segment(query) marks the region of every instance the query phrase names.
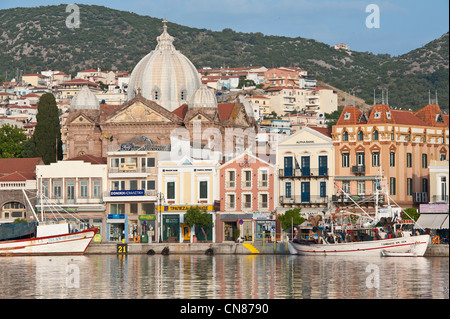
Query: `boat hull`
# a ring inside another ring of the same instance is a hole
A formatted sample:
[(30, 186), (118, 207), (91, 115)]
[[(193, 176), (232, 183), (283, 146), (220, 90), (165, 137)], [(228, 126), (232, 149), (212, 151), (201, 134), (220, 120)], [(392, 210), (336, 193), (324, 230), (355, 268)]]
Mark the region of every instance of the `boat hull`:
[(79, 232), (37, 238), (18, 240), (0, 242), (0, 255), (60, 255), (79, 255), (83, 254), (92, 240), (98, 229), (96, 228), (93, 228)]
[(391, 252), (404, 253), (409, 252), (413, 246), (417, 256), (423, 256), (430, 240), (430, 235), (422, 235), (420, 236), (404, 237), (372, 241), (355, 242), (332, 244), (318, 244), (304, 245), (293, 242), (288, 242), (288, 248), (290, 253), (293, 254), (309, 256), (325, 255), (348, 256), (381, 256), (383, 250), (388, 250)]

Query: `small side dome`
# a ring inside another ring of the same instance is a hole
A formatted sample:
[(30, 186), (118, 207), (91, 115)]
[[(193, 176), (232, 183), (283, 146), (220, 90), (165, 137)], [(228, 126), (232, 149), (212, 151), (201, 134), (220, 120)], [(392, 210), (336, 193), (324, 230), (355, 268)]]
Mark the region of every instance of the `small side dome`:
[(100, 106), (97, 98), (95, 94), (91, 92), (88, 86), (83, 86), (81, 90), (72, 98), (71, 103), (71, 109), (90, 109), (99, 110)]
[(197, 107), (210, 108), (217, 108), (217, 100), (215, 94), (213, 90), (208, 88), (206, 84), (202, 84), (193, 94), (190, 99), (188, 105), (191, 108)]

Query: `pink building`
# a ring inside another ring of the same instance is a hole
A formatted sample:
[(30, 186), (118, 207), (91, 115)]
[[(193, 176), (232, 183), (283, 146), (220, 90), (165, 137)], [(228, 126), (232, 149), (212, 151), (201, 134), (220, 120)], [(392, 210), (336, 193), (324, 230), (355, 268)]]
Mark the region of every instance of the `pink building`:
[(241, 237), (247, 240), (256, 240), (261, 239), (275, 233), (276, 219), (275, 208), (276, 188), (275, 166), (247, 153), (241, 155), (225, 163), (219, 167), (220, 203), (220, 211), (216, 219), (216, 238), (217, 242), (229, 241), (235, 240), (236, 237)]

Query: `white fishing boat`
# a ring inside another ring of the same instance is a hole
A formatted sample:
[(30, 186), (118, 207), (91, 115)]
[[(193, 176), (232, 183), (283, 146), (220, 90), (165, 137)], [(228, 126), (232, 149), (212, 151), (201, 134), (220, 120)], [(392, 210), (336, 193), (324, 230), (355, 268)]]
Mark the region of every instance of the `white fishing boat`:
[[(400, 231), (385, 237), (378, 236), (383, 230), (376, 226), (381, 219), (379, 213), (378, 200), (379, 190), (383, 187), (378, 183), (375, 194), (376, 198), (375, 213), (375, 217), (370, 216), (362, 207), (355, 202), (353, 198), (336, 184), (334, 185), (353, 202), (362, 212), (359, 216), (366, 219), (365, 223), (361, 222), (360, 226), (350, 225), (346, 228), (342, 227), (339, 232), (335, 232), (335, 229), (332, 224), (330, 232), (323, 230), (321, 234), (315, 234), (315, 238), (306, 240), (301, 238), (296, 238), (288, 243), (289, 253), (308, 256), (325, 255), (366, 256), (424, 256), (430, 240), (430, 236), (426, 234), (413, 236), (413, 233), (409, 231)], [(388, 200), (388, 206), (386, 210), (391, 215), (392, 209), (389, 198), (388, 189), (385, 193)], [(369, 232), (376, 233), (376, 236), (358, 236), (361, 234), (366, 234)], [(388, 217), (395, 221), (390, 226), (398, 224), (396, 217)], [(382, 182), (382, 177), (378, 180)], [(402, 210), (406, 215), (406, 211)], [(387, 186), (385, 181), (384, 185)]]
[[(49, 221), (39, 220), (24, 190), (23, 192), (37, 223), (36, 230), (31, 238), (15, 240), (8, 240), (0, 241), (0, 256), (9, 255), (7, 256), (22, 255), (62, 255), (83, 254), (92, 240), (98, 230), (97, 227), (79, 231), (73, 227), (74, 225), (65, 220), (53, 221)], [(41, 208), (41, 213), (44, 211)]]

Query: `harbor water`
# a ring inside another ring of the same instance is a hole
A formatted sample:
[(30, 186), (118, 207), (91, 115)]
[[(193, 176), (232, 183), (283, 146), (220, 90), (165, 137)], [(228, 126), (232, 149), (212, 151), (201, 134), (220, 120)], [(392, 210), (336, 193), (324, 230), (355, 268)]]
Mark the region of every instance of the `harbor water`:
[(364, 258), (340, 257), (309, 257), (281, 255), (165, 255), (85, 255), (83, 256), (56, 256), (4, 257), (0, 258), (0, 299), (45, 299), (49, 298), (80, 299), (92, 298), (101, 299), (125, 298), (130, 299), (166, 299), (171, 298), (194, 299), (206, 298), (211, 299), (355, 299), (444, 299), (449, 298), (449, 259), (436, 257)]

